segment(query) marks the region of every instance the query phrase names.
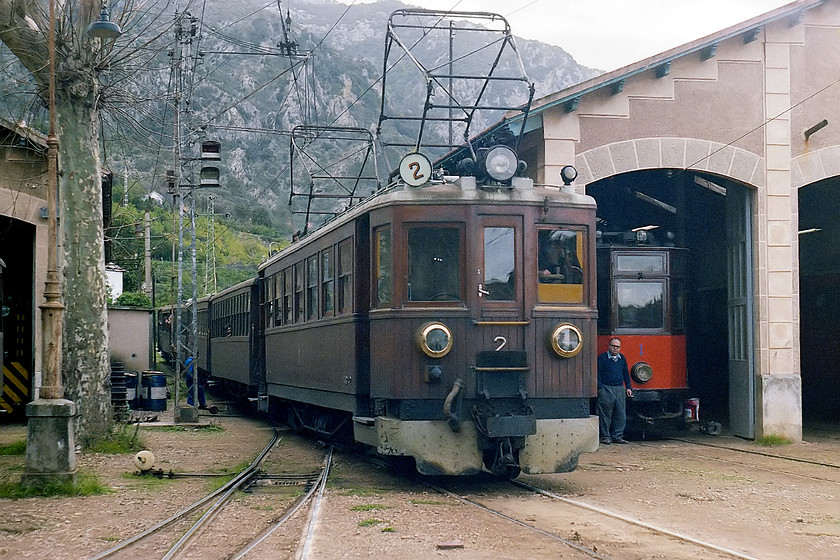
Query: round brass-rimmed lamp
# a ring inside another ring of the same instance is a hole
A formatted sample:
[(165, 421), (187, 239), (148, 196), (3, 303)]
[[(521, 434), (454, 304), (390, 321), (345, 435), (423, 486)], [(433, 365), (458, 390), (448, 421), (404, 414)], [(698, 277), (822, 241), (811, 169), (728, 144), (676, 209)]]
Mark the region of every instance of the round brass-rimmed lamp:
[(448, 327), (440, 322), (434, 321), (422, 325), (418, 330), (416, 336), (416, 342), (418, 347), (423, 353), (432, 358), (442, 358), (452, 349), (454, 341), (452, 333)]
[(570, 358), (575, 356), (582, 350), (583, 337), (579, 328), (569, 323), (561, 323), (554, 328), (551, 333), (549, 339), (550, 344), (555, 353), (564, 358)]

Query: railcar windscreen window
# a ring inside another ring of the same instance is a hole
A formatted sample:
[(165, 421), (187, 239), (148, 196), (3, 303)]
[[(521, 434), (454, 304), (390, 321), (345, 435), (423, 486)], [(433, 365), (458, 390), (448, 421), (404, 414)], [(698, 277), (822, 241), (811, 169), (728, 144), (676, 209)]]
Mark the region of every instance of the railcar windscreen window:
[(458, 228), (442, 227), (416, 227), (409, 230), (408, 235), (409, 278), (408, 289), (408, 301), (460, 301), (460, 233)]
[(484, 231), (484, 289), (488, 292), (486, 296), (489, 301), (498, 301), (513, 300), (515, 292), (515, 232), (513, 228), (505, 227), (486, 227)]
[(616, 300), (618, 311), (618, 327), (623, 328), (658, 329), (664, 328), (664, 305), (663, 305), (665, 286), (663, 281), (636, 281), (629, 280), (616, 282)]
[(544, 303), (583, 303), (585, 278), (587, 271), (584, 248), (586, 243), (586, 232), (563, 229), (541, 229), (538, 233), (538, 253), (537, 257), (538, 299)]

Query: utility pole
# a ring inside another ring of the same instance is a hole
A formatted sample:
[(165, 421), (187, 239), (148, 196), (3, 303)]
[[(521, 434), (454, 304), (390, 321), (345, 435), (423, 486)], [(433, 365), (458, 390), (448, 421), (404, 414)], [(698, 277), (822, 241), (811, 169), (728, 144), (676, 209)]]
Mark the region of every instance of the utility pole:
[[(177, 292), (175, 300), (175, 354), (176, 358), (175, 401), (175, 422), (194, 422), (198, 420), (197, 407), (180, 405), (180, 382), (186, 359), (192, 358), (191, 367), (193, 371), (192, 401), (198, 406), (197, 321), (197, 298), (198, 294), (196, 246), (196, 215), (195, 208), (197, 188), (219, 187), (219, 170), (215, 167), (202, 167), (198, 183), (195, 179), (194, 164), (197, 160), (220, 160), (220, 146), (218, 142), (206, 141), (201, 143), (201, 158), (193, 156), (198, 140), (198, 135), (193, 123), (190, 94), (194, 83), (194, 69), (204, 54), (197, 48), (200, 41), (199, 20), (188, 13), (176, 14), (175, 35), (175, 49), (171, 52), (175, 92), (174, 164), (177, 169), (170, 174), (178, 226), (177, 259)], [(188, 259), (189, 286), (185, 286), (185, 253)], [(185, 290), (190, 292), (189, 302), (185, 301)]]
[[(184, 98), (189, 94), (192, 79), (191, 50), (198, 26), (197, 20), (186, 13), (176, 14), (175, 35), (175, 47), (172, 60), (175, 89), (175, 100), (174, 163), (176, 168), (174, 178), (175, 200), (178, 219), (177, 266), (177, 288), (175, 306), (174, 332), (176, 364), (175, 395), (175, 422), (197, 421), (197, 414), (182, 408), (180, 404), (180, 383), (184, 363), (187, 357), (195, 358), (193, 348), (197, 337), (195, 271), (195, 234), (194, 187), (186, 185), (192, 185), (192, 164), (183, 156), (190, 145), (191, 130), (189, 126), (190, 106), (189, 100)], [(184, 254), (186, 250), (191, 257), (190, 278), (192, 283), (191, 312), (184, 321)], [(191, 242), (185, 247), (185, 233)], [(197, 369), (193, 362), (193, 371)], [(197, 394), (197, 383), (194, 388)]]
[(147, 208), (144, 213), (144, 267), (145, 271), (144, 284), (144, 292), (151, 300), (152, 294), (152, 281), (151, 258), (151, 223), (150, 212)]

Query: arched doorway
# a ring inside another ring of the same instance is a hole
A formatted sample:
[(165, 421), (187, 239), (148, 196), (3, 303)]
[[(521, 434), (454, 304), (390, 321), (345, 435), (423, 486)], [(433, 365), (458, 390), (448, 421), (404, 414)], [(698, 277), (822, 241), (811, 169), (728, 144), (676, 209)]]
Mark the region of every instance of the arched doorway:
[[(736, 181), (703, 171), (678, 169), (646, 169), (615, 175), (587, 184), (587, 191), (598, 203), (598, 227), (601, 232), (601, 244), (610, 243), (609, 237), (642, 231), (655, 243), (684, 249), (684, 317), (671, 320), (685, 322), (682, 331), (672, 331), (685, 336), (685, 367), (692, 396), (700, 397), (702, 420), (715, 420), (728, 424), (731, 432), (744, 437), (755, 437), (755, 405), (752, 307), (754, 299), (752, 272), (752, 190)], [(599, 284), (599, 298), (608, 296)]]
[(817, 421), (836, 420), (840, 396), (840, 348), (837, 343), (840, 338), (840, 324), (837, 319), (840, 314), (840, 295), (837, 288), (840, 283), (840, 224), (837, 219), (837, 211), (833, 204), (840, 186), (840, 178), (832, 177), (801, 187), (798, 192), (799, 206), (799, 258), (801, 378), (802, 382), (803, 416), (805, 421)]
[(34, 251), (35, 227), (31, 224), (4, 216), (0, 216), (0, 257), (6, 265), (2, 275), (4, 284), (2, 305), (3, 337), (3, 386), (0, 395), (0, 408), (10, 415), (22, 415), (26, 404), (31, 401), (34, 363), (34, 341), (33, 330), (34, 305), (33, 301), (34, 287)]

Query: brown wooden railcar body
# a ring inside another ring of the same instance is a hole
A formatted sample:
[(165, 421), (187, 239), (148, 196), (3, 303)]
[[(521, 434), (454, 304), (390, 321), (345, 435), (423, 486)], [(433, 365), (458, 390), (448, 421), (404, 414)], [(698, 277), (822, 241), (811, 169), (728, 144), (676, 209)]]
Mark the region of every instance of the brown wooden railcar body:
[[(593, 451), (597, 445), (597, 423), (589, 413), (589, 400), (595, 393), (596, 324), (594, 231), (595, 207), (593, 199), (563, 189), (534, 187), (530, 181), (514, 181), (513, 187), (483, 188), (468, 180), (417, 188), (393, 187), (353, 209), (269, 259), (261, 268), (267, 397), (286, 403), (313, 405), (323, 410), (344, 411), (352, 419), (355, 438), (385, 454), (414, 456), (420, 472), (454, 474), (476, 472), (497, 440), (517, 440), (511, 451), (526, 472), (556, 472), (573, 469), (580, 451)], [(457, 293), (416, 298), (410, 288), (409, 237), (411, 229), (446, 229), (459, 252)], [(538, 271), (539, 235), (553, 230), (573, 232), (584, 273), (577, 286), (552, 288), (542, 285)], [(514, 289), (501, 299), (483, 287), (486, 234), (501, 231), (511, 234), (514, 268), (508, 280)], [(417, 331), (431, 321), (444, 324), (451, 330), (452, 348), (446, 355), (430, 356), (418, 350)], [(581, 343), (574, 354), (562, 358), (548, 340), (558, 324), (572, 325), (580, 334)], [(574, 297), (546, 302), (542, 289), (563, 290)], [(377, 245), (382, 231), (387, 230), (388, 250), (384, 254)], [(348, 280), (347, 250), (352, 250)], [(380, 276), (384, 259), (387, 276)], [(340, 276), (351, 285), (339, 285)]]

